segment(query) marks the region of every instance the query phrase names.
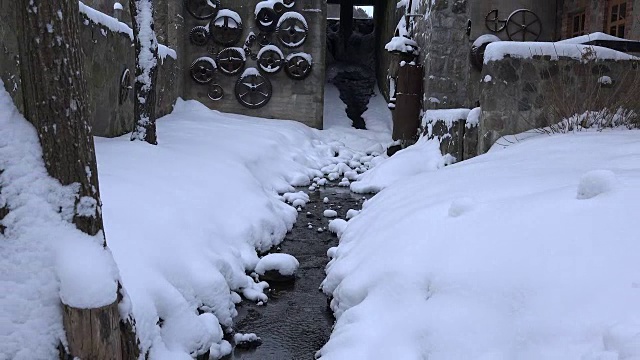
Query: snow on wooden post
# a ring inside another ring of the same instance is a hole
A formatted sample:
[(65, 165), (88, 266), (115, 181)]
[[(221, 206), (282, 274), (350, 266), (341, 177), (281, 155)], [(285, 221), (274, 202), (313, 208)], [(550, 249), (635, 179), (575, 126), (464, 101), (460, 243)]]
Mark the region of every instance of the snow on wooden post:
[[(97, 246), (104, 262), (93, 264), (100, 275), (95, 276), (108, 285), (114, 285), (117, 280), (110, 268), (104, 266), (114, 265), (111, 254), (106, 251), (95, 151), (91, 129), (91, 118), (86, 83), (83, 72), (84, 66), (78, 32), (79, 24), (79, 5), (78, 1), (18, 0), (17, 5), (21, 76), (26, 119), (35, 127), (42, 149), (42, 156), (48, 174), (63, 185), (74, 189), (75, 195), (73, 210), (68, 217), (78, 230), (91, 236), (79, 240), (88, 242), (98, 240), (98, 244), (80, 243), (72, 249), (78, 251), (77, 255), (86, 255), (84, 247)], [(100, 285), (106, 294), (94, 295), (105, 304), (81, 306), (63, 295), (63, 283), (82, 284), (84, 274), (73, 271), (66, 271), (61, 279), (60, 295), (63, 309), (63, 322), (68, 345), (63, 351), (74, 357), (85, 359), (136, 359), (139, 353), (137, 347), (129, 353), (122, 353), (123, 344), (137, 342), (131, 319), (121, 321), (119, 308), (122, 292)], [(73, 290), (69, 296), (83, 296), (82, 291)], [(64, 270), (58, 266), (58, 277)], [(75, 265), (72, 260), (63, 265)]]
[(156, 84), (158, 60), (158, 45), (154, 28), (152, 0), (130, 0), (130, 8), (132, 19), (135, 45), (136, 61), (134, 96), (134, 128), (130, 140), (141, 140), (156, 145), (157, 141), (155, 121), (156, 117), (155, 109), (156, 99)]

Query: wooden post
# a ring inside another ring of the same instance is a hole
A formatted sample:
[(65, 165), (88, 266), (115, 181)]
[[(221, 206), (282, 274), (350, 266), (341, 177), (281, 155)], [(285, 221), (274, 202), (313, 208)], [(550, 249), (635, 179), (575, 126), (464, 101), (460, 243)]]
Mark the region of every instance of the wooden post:
[(343, 0), (340, 4), (340, 30), (344, 43), (345, 49), (352, 33), (353, 25), (353, 18), (354, 14), (353, 9), (353, 0)]

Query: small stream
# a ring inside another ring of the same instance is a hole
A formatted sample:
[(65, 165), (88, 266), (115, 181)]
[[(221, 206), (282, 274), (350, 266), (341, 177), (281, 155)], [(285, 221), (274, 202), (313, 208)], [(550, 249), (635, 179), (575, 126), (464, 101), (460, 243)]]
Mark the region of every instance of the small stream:
[[(314, 359), (314, 354), (328, 341), (334, 320), (333, 316), (327, 305), (327, 297), (318, 289), (325, 276), (324, 268), (328, 261), (326, 253), (330, 247), (337, 246), (338, 240), (335, 234), (330, 233), (327, 228), (329, 219), (323, 217), (323, 211), (330, 208), (338, 212), (338, 218), (345, 218), (348, 209), (361, 209), (362, 195), (351, 193), (348, 188), (326, 187), (309, 193), (310, 200), (298, 217), (297, 222), (280, 246), (280, 252), (295, 256), (300, 263), (295, 284), (284, 286), (272, 284), (268, 294), (270, 300), (264, 307), (245, 301), (239, 305), (234, 327), (238, 333), (254, 333), (262, 339), (263, 343), (255, 349), (247, 350), (236, 348), (231, 355), (223, 358), (229, 360), (247, 359), (264, 360), (301, 360)], [(328, 204), (323, 203), (324, 196), (330, 199)], [(317, 232), (319, 227), (325, 228), (323, 232)], [(314, 226), (309, 229), (309, 223)]]

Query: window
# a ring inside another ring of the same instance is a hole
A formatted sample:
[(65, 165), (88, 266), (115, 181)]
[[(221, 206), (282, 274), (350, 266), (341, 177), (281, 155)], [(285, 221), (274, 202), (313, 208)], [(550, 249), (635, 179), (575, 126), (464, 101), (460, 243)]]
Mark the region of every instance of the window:
[(571, 20), (570, 37), (574, 37), (578, 36), (585, 35), (585, 26), (586, 16), (585, 12), (581, 12), (570, 16)]
[(605, 29), (609, 34), (617, 37), (624, 38), (625, 34), (626, 21), (627, 9), (627, 0), (611, 0), (609, 4), (609, 12), (607, 22), (607, 28)]

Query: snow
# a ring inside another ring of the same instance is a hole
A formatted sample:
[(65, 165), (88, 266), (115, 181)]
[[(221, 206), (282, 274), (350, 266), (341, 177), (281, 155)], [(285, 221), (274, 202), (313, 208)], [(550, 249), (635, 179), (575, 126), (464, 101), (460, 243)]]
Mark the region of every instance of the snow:
[(482, 113), (481, 107), (477, 107), (470, 110), (467, 116), (465, 126), (467, 128), (469, 128), (480, 125), (479, 124)]
[(422, 120), (422, 126), (425, 127), (429, 124), (433, 124), (437, 121), (443, 121), (447, 127), (451, 127), (453, 123), (462, 119), (467, 119), (470, 109), (459, 108), (461, 109), (449, 109), (427, 110), (424, 114)]
[(637, 58), (628, 54), (611, 49), (598, 46), (573, 44), (569, 43), (554, 42), (526, 42), (503, 41), (491, 43), (487, 46), (484, 57), (484, 63), (486, 64), (492, 61), (498, 61), (508, 56), (515, 58), (530, 58), (534, 56), (550, 56), (552, 60), (557, 60), (561, 57), (568, 57), (573, 59), (582, 61), (603, 60), (637, 60)]
[[(321, 360), (348, 359), (543, 359), (547, 360), (630, 359), (640, 358), (640, 235), (637, 230), (637, 211), (640, 198), (640, 131), (615, 129), (552, 135), (537, 135), (507, 147), (437, 170), (415, 174), (397, 166), (408, 175), (392, 184), (370, 181), (370, 186), (385, 189), (365, 203), (359, 215), (348, 222), (327, 268), (322, 290), (333, 297), (331, 307), (337, 319), (331, 338), (318, 354)], [(403, 163), (405, 169), (434, 156), (434, 150), (424, 146), (421, 156)], [(395, 159), (395, 155), (364, 175), (369, 175)], [(577, 193), (597, 195), (588, 199), (577, 199)]]
[(607, 34), (600, 32), (593, 32), (595, 33), (588, 34), (567, 39), (556, 42), (559, 44), (582, 44), (595, 41), (633, 41), (631, 40), (617, 37)]
[(339, 236), (341, 236), (345, 229), (347, 225), (347, 221), (346, 221), (342, 219), (334, 219), (329, 222), (329, 226), (328, 227), (329, 231), (338, 235)]
[(278, 3), (285, 5), (283, 0), (264, 0), (266, 1), (261, 1), (257, 3), (255, 8), (254, 15), (257, 16), (260, 11), (264, 8), (266, 8), (273, 9), (275, 4)]
[(332, 218), (337, 217), (337, 213), (336, 211), (331, 209), (326, 209), (328, 210), (324, 210), (323, 215), (324, 217), (328, 218)]
[[(97, 24), (103, 25), (113, 32), (127, 34), (133, 42), (133, 30), (126, 24), (113, 17), (103, 13), (90, 7), (79, 1), (79, 9), (80, 13), (85, 15), (93, 22)], [(115, 10), (115, 4), (114, 7)]]
[(288, 61), (295, 57), (299, 57), (297, 56), (304, 58), (311, 66), (313, 63), (313, 59), (311, 55), (307, 53), (303, 52), (297, 52), (286, 55), (288, 56), (284, 59), (287, 61)]
[[(218, 21), (224, 17), (228, 17), (232, 19), (236, 22), (236, 24), (240, 25), (242, 24), (242, 20), (239, 14), (236, 12), (229, 9), (220, 9), (217, 14), (215, 19), (214, 22), (215, 25), (222, 25), (222, 23)], [(229, 23), (229, 27), (233, 27), (234, 25), (235, 24)]]
[(492, 76), (487, 74), (487, 75), (484, 76), (483, 81), (483, 82), (488, 83), (490, 83), (492, 80)]
[(113, 6), (113, 10), (123, 10), (123, 7), (121, 3), (117, 2), (115, 2)]
[(282, 275), (289, 276), (294, 275), (299, 266), (298, 260), (294, 257), (290, 255), (281, 253), (273, 253), (267, 255), (260, 259), (258, 263), (255, 268), (255, 272), (260, 275), (264, 275), (267, 271), (274, 270), (278, 271)]
[(281, 24), (285, 21), (289, 19), (295, 19), (301, 22), (306, 30), (307, 28), (308, 30), (308, 25), (306, 20), (303, 15), (297, 12), (292, 11), (288, 11), (281, 15), (279, 19), (277, 24), (277, 28), (280, 28)]
[(246, 68), (242, 74), (241, 77), (242, 78), (254, 75), (257, 76), (261, 76), (259, 70), (253, 67), (248, 67), (250, 68)]
[(413, 40), (403, 36), (395, 36), (385, 45), (385, 49), (390, 52), (397, 52), (413, 54), (418, 54), (418, 47), (417, 43)]
[(254, 333), (236, 333), (233, 338), (235, 343), (251, 342), (255, 342), (261, 339)]
[(485, 34), (480, 36), (473, 42), (472, 47), (478, 48), (485, 44), (502, 41), (500, 38), (495, 35), (491, 34)]
[(602, 76), (596, 81), (600, 84), (605, 85), (610, 85), (614, 82), (613, 81), (611, 78), (611, 77), (604, 75), (606, 76)]

